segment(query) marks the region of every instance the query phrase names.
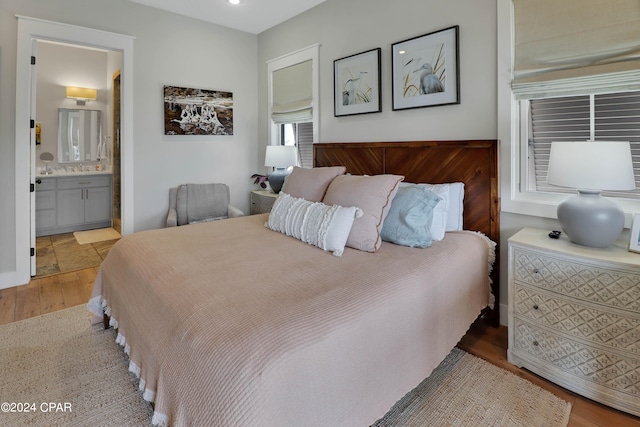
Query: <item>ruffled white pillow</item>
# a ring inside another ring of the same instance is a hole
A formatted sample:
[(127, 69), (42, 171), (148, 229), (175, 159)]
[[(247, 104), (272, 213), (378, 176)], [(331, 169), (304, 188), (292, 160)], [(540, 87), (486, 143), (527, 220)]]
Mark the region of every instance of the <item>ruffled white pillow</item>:
[(336, 205), (331, 206), (318, 202), (312, 202), (291, 196), (282, 191), (273, 206), (265, 226), (270, 229), (287, 235), (330, 252), (335, 256), (341, 256), (355, 218), (363, 216), (362, 210), (356, 207), (344, 207)]

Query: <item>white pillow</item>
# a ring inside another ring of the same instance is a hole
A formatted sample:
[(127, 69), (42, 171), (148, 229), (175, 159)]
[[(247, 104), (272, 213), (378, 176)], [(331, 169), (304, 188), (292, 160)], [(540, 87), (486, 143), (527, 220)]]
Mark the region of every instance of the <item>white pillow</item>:
[(270, 229), (288, 235), (304, 242), (318, 247), (324, 250), (333, 252), (333, 256), (341, 256), (353, 224), (354, 219), (363, 216), (362, 210), (356, 207), (344, 207), (336, 205), (331, 206), (318, 202), (312, 202), (297, 198), (281, 192), (272, 208), (267, 222), (265, 226)]
[[(436, 206), (433, 211), (434, 217), (431, 231), (433, 240), (442, 240), (445, 231), (457, 231), (463, 229), (463, 211), (464, 189), (464, 183), (460, 182), (437, 184), (418, 184), (427, 188), (439, 196), (443, 199)], [(444, 222), (444, 231), (440, 229)]]
[(446, 231), (456, 231), (463, 230), (463, 215), (464, 187), (464, 183), (460, 182), (453, 182), (455, 183), (439, 184), (447, 187), (449, 191), (449, 202)]

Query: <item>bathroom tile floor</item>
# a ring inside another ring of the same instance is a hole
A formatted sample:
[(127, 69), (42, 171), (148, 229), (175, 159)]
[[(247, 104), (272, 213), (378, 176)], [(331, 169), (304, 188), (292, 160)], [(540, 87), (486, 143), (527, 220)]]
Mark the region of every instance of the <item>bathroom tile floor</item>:
[(36, 277), (41, 277), (83, 269), (91, 267), (99, 266), (113, 245), (118, 239), (94, 243), (79, 245), (72, 233), (66, 233), (57, 235), (45, 236), (36, 238)]

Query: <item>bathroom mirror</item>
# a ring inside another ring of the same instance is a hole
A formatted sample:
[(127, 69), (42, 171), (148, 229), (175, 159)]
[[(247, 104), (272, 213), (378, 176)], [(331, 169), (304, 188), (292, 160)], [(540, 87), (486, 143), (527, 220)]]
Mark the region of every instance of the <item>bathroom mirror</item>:
[(98, 155), (100, 149), (99, 145), (102, 140), (101, 117), (101, 111), (95, 110), (71, 109), (65, 109), (61, 108), (59, 111), (59, 120), (58, 159), (59, 163), (67, 163), (95, 161), (99, 160)]

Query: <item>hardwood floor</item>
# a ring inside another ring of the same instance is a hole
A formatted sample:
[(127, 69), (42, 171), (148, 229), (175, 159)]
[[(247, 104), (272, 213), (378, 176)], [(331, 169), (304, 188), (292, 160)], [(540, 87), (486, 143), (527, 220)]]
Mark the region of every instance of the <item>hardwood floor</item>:
[(0, 325), (79, 305), (88, 302), (96, 275), (99, 267), (93, 267), (87, 269), (32, 279), (29, 284), (0, 290)]
[[(503, 326), (495, 328), (486, 325), (481, 321), (477, 321), (459, 343), (459, 347), (498, 366), (522, 377), (570, 402), (573, 406), (568, 427), (640, 427), (640, 418), (610, 408), (579, 396), (533, 374), (508, 363), (506, 359), (507, 339), (507, 329)], [(0, 325), (86, 303), (89, 298), (98, 267), (31, 280), (29, 284), (0, 291)]]

